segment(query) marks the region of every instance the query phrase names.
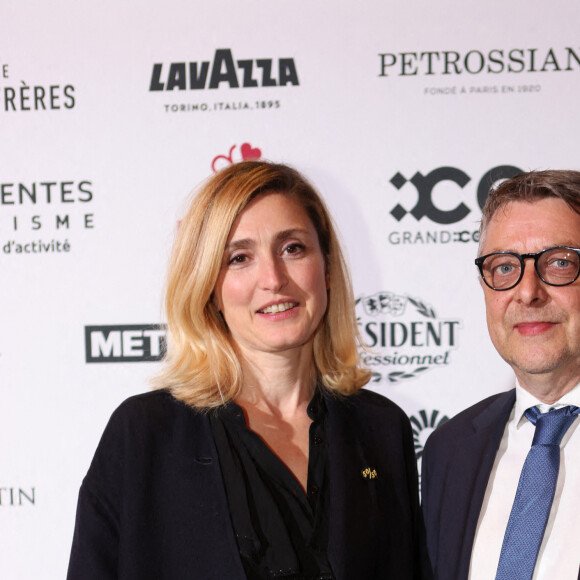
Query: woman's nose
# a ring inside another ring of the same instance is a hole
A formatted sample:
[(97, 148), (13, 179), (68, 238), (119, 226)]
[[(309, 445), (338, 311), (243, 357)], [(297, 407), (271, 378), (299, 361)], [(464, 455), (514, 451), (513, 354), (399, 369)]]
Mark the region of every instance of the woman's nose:
[(273, 292), (277, 292), (286, 285), (288, 279), (285, 266), (282, 261), (274, 257), (268, 257), (261, 260), (260, 267), (260, 285), (263, 289), (268, 290)]

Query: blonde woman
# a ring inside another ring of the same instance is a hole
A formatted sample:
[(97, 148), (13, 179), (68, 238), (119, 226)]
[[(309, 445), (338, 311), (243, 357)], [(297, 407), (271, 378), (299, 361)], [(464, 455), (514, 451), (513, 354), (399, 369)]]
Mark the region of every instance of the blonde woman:
[(329, 214), (319, 196), (300, 174), (287, 166), (255, 161), (232, 165), (208, 180), (193, 201), (178, 231), (169, 267), (166, 304), (169, 335), (168, 351), (158, 390), (130, 398), (112, 415), (80, 492), (68, 579), (156, 579), (413, 579), (427, 574), (411, 429), (405, 413), (384, 397), (362, 389), (370, 374), (358, 366), (357, 329), (351, 283)]

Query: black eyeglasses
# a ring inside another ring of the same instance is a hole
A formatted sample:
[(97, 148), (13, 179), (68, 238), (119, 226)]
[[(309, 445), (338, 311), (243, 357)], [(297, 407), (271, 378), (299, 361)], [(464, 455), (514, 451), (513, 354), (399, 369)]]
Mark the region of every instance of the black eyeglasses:
[(486, 285), (493, 290), (502, 291), (514, 288), (522, 279), (524, 272), (526, 259), (533, 259), (536, 272), (541, 280), (545, 283), (552, 286), (565, 286), (573, 283), (578, 277), (580, 273), (580, 249), (569, 247), (553, 247), (534, 253), (520, 254), (513, 252), (494, 252), (475, 259), (475, 263), (479, 270), (482, 278)]

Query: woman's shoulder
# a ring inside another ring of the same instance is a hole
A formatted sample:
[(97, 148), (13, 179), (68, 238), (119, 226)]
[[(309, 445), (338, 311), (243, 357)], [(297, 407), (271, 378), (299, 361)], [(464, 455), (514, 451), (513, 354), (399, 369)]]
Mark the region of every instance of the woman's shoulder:
[(184, 405), (175, 399), (167, 389), (160, 389), (137, 394), (129, 397), (119, 404), (113, 413), (111, 418), (123, 418), (128, 419), (132, 417), (138, 417), (157, 416), (169, 413), (178, 413)]
[(192, 424), (203, 423), (208, 414), (193, 408), (178, 400), (166, 389), (160, 389), (131, 396), (123, 401), (112, 414), (106, 430), (137, 430), (141, 431), (151, 429), (159, 430), (182, 423)]
[(101, 437), (93, 463), (110, 465), (116, 462), (130, 461), (134, 462), (144, 458), (146, 454), (161, 453), (174, 447), (177, 441), (192, 441), (199, 446), (210, 439), (211, 428), (207, 414), (197, 411), (174, 398), (168, 390), (157, 390), (132, 396), (121, 403), (112, 414)]

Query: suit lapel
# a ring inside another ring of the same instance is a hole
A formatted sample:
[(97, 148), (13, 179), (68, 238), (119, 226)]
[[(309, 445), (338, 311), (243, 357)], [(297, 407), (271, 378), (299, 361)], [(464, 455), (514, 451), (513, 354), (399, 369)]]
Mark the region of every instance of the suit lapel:
[(440, 530), (441, 542), (439, 548), (440, 559), (453, 558), (454, 553), (458, 557), (451, 577), (459, 579), (468, 577), (471, 555), (477, 524), (487, 485), (498, 447), (515, 400), (515, 392), (511, 391), (496, 399), (472, 419), (473, 433), (458, 442), (447, 472), (448, 481), (444, 482), (444, 486), (448, 486), (452, 493), (445, 493), (441, 521), (446, 522), (446, 530)]

